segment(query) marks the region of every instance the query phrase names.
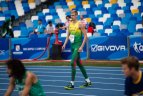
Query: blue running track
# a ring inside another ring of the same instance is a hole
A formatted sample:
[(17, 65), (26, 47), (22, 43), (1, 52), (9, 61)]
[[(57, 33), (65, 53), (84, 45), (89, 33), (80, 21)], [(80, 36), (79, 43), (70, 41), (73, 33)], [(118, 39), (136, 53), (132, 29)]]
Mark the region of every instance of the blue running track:
[[(89, 76), (93, 84), (91, 87), (85, 88), (83, 89), (79, 88), (80, 85), (84, 83), (84, 79), (80, 71), (77, 66), (77, 71), (75, 85), (75, 89), (73, 90), (66, 90), (65, 91), (64, 86), (68, 84), (71, 78), (71, 71), (70, 66), (27, 66), (26, 68), (37, 75), (43, 87), (46, 94), (46, 96), (124, 96), (124, 76), (122, 72), (120, 67), (101, 67), (87, 66), (86, 69)], [(4, 96), (3, 95), (6, 90), (8, 86), (9, 79), (7, 74), (6, 71), (6, 67), (2, 66), (0, 66), (0, 96)], [(13, 96), (18, 96), (18, 92), (15, 90), (12, 95)]]

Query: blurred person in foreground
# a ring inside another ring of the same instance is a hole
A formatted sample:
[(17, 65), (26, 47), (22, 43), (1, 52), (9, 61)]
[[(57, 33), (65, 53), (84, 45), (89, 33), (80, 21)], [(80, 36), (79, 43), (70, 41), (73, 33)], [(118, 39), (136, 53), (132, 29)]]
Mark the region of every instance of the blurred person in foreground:
[(125, 96), (143, 96), (143, 73), (140, 68), (140, 64), (138, 58), (134, 57), (135, 56), (131, 56), (126, 58), (125, 58), (121, 60), (122, 67), (124, 75), (126, 76), (125, 83)]
[(11, 96), (12, 93), (15, 87), (16, 87), (19, 93), (19, 96), (46, 96), (40, 83), (37, 76), (33, 73), (29, 71), (27, 71), (23, 64), (20, 60), (15, 59), (11, 59), (7, 61), (6, 64), (7, 68), (7, 72), (9, 76), (10, 80), (8, 88), (4, 96)]

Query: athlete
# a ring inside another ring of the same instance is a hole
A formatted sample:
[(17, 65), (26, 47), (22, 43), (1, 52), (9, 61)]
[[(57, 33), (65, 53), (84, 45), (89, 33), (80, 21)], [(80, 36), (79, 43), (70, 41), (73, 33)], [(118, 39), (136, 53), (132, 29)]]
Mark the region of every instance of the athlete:
[(127, 58), (126, 58), (122, 60), (121, 60), (123, 71), (126, 77), (125, 82), (125, 95), (128, 96), (143, 96), (143, 73), (140, 69), (140, 65), (138, 59), (135, 57), (129, 57)]
[(7, 73), (8, 73), (10, 78), (10, 82), (7, 90), (4, 96), (11, 96), (12, 92), (14, 90), (15, 86), (19, 92), (19, 96), (46, 96), (40, 83), (39, 82), (39, 81), (36, 75), (31, 72), (26, 70), (23, 64), (20, 60), (12, 59), (10, 61), (9, 59), (6, 63), (7, 67)]
[[(65, 41), (64, 46), (63, 44), (62, 49), (65, 49), (66, 45), (68, 41), (68, 39), (69, 39), (71, 43), (71, 47), (72, 55), (71, 61), (70, 63), (72, 71), (71, 72), (71, 82), (69, 83), (70, 84), (64, 87), (66, 90), (70, 90), (74, 89), (74, 84), (76, 72), (76, 63), (80, 69), (82, 73), (85, 78), (85, 83), (81, 86), (80, 87), (80, 88), (84, 88), (90, 86), (91, 86), (91, 82), (87, 75), (86, 71), (84, 67), (81, 62), (80, 57), (80, 52), (82, 51), (87, 39), (87, 36), (86, 31), (84, 25), (77, 20), (77, 18), (78, 14), (76, 10), (72, 10), (71, 12), (71, 16), (72, 20), (69, 25), (68, 32), (68, 34)], [(82, 33), (84, 36), (83, 42), (82, 39)]]

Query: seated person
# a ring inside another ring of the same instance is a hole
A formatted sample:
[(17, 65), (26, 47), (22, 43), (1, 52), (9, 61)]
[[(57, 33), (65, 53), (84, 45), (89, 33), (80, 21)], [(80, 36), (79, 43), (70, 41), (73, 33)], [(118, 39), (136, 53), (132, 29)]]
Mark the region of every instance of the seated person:
[(90, 22), (88, 28), (88, 33), (92, 33), (93, 36), (95, 29), (95, 24), (92, 22)]
[(39, 19), (38, 21), (38, 25), (37, 26), (34, 30), (34, 32), (30, 33), (30, 35), (33, 34), (44, 34), (45, 27), (42, 23), (42, 20)]
[(125, 76), (126, 76), (125, 83), (125, 96), (143, 96), (143, 73), (140, 68), (139, 60), (135, 57), (128, 57), (121, 60), (121, 62), (123, 71)]
[(59, 34), (64, 33), (66, 33), (66, 29), (65, 31), (66, 28), (64, 23), (58, 23), (56, 26), (57, 30), (58, 28)]
[(47, 27), (46, 25), (45, 34), (53, 34), (55, 30), (55, 25), (52, 24), (52, 21), (49, 21)]
[(81, 24), (83, 24), (85, 27), (86, 29), (87, 27), (86, 28), (87, 23), (86, 18), (85, 20), (83, 15), (80, 15), (80, 20), (79, 20)]

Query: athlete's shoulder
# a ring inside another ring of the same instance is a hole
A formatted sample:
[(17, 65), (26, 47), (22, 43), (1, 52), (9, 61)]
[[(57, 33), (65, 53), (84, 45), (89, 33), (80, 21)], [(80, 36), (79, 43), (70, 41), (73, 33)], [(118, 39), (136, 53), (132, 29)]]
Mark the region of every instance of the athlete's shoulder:
[(29, 71), (27, 71), (26, 74), (26, 78), (34, 78), (35, 76), (35, 74)]
[(84, 24), (79, 21), (78, 22), (79, 28), (85, 28)]

